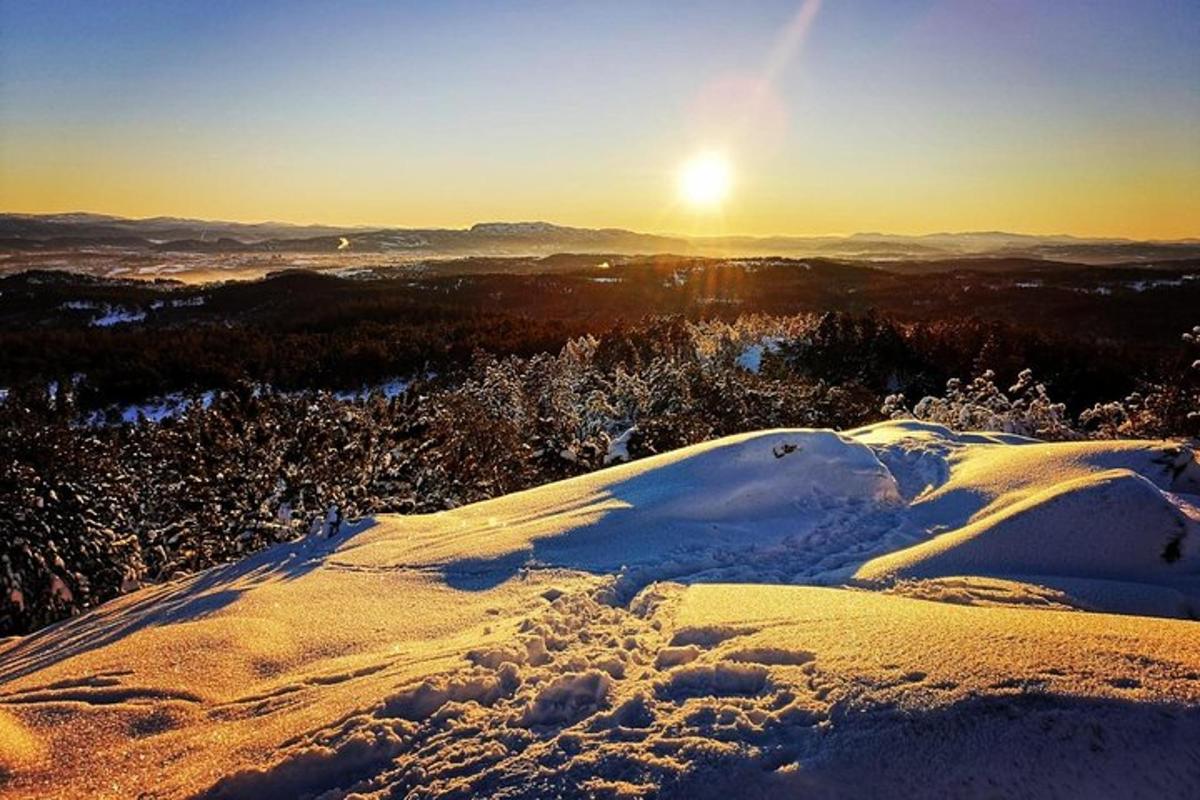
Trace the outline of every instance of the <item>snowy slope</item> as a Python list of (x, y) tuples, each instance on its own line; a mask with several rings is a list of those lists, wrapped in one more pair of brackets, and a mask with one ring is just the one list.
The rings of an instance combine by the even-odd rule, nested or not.
[(438, 515), (369, 519), (333, 540), (312, 539), (280, 546), (242, 562), (121, 598), (82, 618), (0, 645), (0, 795), (7, 797), (302, 797), (787, 796), (1186, 797), (1200, 784), (1200, 508), (1200, 465), (1186, 448), (1155, 442), (1044, 444), (1005, 435), (959, 434), (924, 423), (896, 422), (851, 432), (773, 431), (733, 437)]

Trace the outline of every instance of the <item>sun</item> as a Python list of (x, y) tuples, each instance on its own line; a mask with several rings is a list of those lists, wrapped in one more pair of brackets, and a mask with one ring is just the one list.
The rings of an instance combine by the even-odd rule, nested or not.
[(719, 206), (727, 197), (731, 184), (731, 168), (727, 159), (719, 153), (710, 152), (696, 155), (682, 165), (679, 173), (678, 188), (681, 199), (693, 207), (704, 209), (710, 209)]

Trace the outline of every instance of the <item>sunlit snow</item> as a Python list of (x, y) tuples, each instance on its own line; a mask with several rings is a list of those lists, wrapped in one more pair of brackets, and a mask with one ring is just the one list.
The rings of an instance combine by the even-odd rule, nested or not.
[(779, 430), (730, 437), (448, 512), (349, 523), (194, 576), (133, 592), (84, 616), (0, 645), (0, 768), (6, 796), (296, 797), (647, 796), (705, 797), (1186, 796), (1200, 774), (1200, 467), (1191, 449), (1167, 442), (1041, 443), (1011, 435), (961, 433), (909, 420), (851, 431)]

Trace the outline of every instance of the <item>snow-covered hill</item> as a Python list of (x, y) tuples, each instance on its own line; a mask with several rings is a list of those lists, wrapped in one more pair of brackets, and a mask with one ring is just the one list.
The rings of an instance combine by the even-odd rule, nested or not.
[(234, 565), (128, 595), (76, 620), (0, 645), (0, 794), (15, 797), (549, 797), (761, 797), (773, 796), (1186, 797), (1200, 785), (1200, 521), (1200, 464), (1186, 447), (1156, 442), (1045, 444), (1003, 435), (959, 434), (924, 423), (894, 422), (843, 434), (803, 429), (736, 436), (438, 515), (367, 520), (337, 536), (282, 545)]

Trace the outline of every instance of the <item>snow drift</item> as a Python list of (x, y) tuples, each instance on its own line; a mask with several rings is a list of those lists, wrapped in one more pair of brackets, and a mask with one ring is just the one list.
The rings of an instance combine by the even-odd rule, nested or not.
[(1200, 521), (1190, 518), (1184, 502), (1170, 498), (1142, 476), (1127, 470), (1112, 470), (1058, 484), (1041, 493), (916, 546), (869, 561), (855, 575), (860, 579), (944, 577), (954, 575), (978, 575), (1019, 578), (1051, 586), (1073, 586), (1078, 593), (1089, 594), (1082, 578), (1136, 584), (1129, 591), (1137, 596), (1127, 604), (1116, 592), (1104, 602), (1101, 594), (1093, 595), (1093, 603), (1117, 612), (1140, 606), (1150, 587), (1161, 587), (1168, 603), (1177, 603), (1176, 616), (1198, 616), (1200, 607), (1194, 600), (1200, 596), (1200, 558), (1197, 554)]
[(895, 422), (848, 432), (782, 430), (736, 436), (437, 515), (368, 519), (332, 539), (314, 536), (178, 582), (137, 591), (73, 620), (0, 645), (0, 791), (7, 797), (431, 797), (1020, 796), (1187, 796), (1200, 782), (1200, 468), (1191, 450), (1168, 442), (1045, 444), (1013, 436), (951, 432), (934, 424)]

